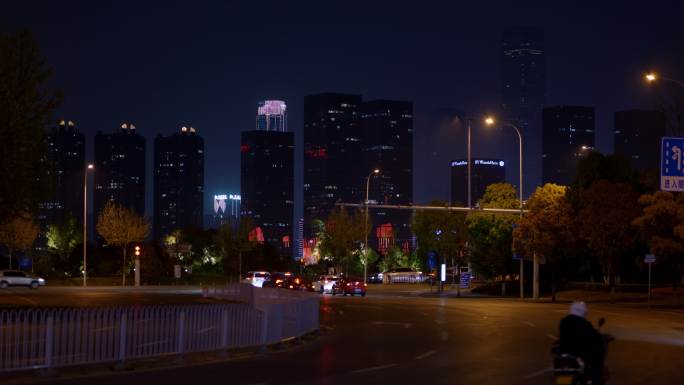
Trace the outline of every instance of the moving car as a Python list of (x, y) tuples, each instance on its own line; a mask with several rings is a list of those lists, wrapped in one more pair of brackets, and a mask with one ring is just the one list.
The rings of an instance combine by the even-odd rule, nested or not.
[(264, 283), (269, 276), (269, 273), (264, 271), (251, 271), (247, 272), (242, 280), (243, 283), (247, 283), (252, 285), (256, 287), (262, 287)]
[(333, 284), (338, 280), (338, 276), (334, 275), (320, 275), (317, 280), (313, 282), (313, 290), (322, 294), (325, 293), (331, 293), (332, 291)]
[(291, 276), (291, 273), (283, 272), (271, 272), (265, 279), (262, 284), (262, 287), (267, 288), (271, 288), (282, 287), (285, 279)]
[(366, 290), (367, 284), (363, 282), (363, 279), (342, 277), (338, 279), (333, 285), (331, 291), (331, 295), (341, 294), (345, 296), (349, 294), (353, 296), (357, 294), (364, 296), (366, 295)]
[(275, 286), (277, 287), (286, 288), (286, 289), (302, 291), (315, 291), (312, 283), (304, 278), (300, 276), (294, 276), (290, 275), (285, 277), (280, 283)]
[(415, 271), (414, 269), (406, 267), (401, 268), (396, 268), (392, 269), (387, 272), (383, 273), (383, 282), (388, 284), (393, 283), (419, 283), (424, 281), (424, 277), (422, 271)]
[(43, 286), (47, 283), (43, 278), (35, 277), (31, 276), (26, 273), (22, 271), (14, 270), (0, 270), (0, 288), (4, 289), (10, 286), (26, 286), (36, 290), (39, 286)]

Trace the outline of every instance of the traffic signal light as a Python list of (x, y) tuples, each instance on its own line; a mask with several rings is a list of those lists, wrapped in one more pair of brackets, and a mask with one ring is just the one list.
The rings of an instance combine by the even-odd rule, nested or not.
[(136, 245), (134, 249), (135, 250), (134, 253), (136, 257), (139, 257), (141, 254), (141, 247), (138, 245)]

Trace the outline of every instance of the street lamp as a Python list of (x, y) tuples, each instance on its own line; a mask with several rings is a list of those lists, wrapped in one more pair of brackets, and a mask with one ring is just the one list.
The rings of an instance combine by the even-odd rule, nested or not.
[(84, 184), (83, 191), (84, 195), (83, 218), (83, 287), (87, 286), (87, 178), (88, 172), (94, 169), (94, 164), (88, 164), (84, 170)]
[(368, 212), (369, 194), (370, 178), (375, 175), (377, 175), (380, 173), (380, 169), (375, 169), (367, 176), (366, 181), (365, 214), (365, 221), (364, 232), (365, 240), (363, 253), (364, 251), (364, 283), (368, 282), (367, 281), (367, 262), (368, 254), (367, 256), (368, 246), (368, 226), (369, 214)]
[(459, 115), (455, 116), (461, 121), (465, 120), (467, 128), (467, 190), (468, 208), (472, 208), (471, 181), (471, 173), (472, 169), (471, 160), (471, 118), (464, 118)]
[[(502, 122), (503, 125), (512, 127), (516, 132), (518, 136), (519, 144), (519, 199), (520, 215), (522, 218), (523, 206), (523, 143), (522, 136), (518, 127), (510, 122)], [(520, 298), (524, 298), (523, 283), (523, 267), (524, 265), (522, 255), (520, 261)], [(489, 116), (485, 118), (485, 124), (489, 126), (493, 126), (496, 122), (494, 117)]]
[(674, 79), (658, 75), (658, 74), (654, 72), (650, 72), (644, 75), (646, 82), (649, 83), (654, 83), (660, 79), (671, 82), (680, 86), (684, 88), (684, 82), (679, 81)]

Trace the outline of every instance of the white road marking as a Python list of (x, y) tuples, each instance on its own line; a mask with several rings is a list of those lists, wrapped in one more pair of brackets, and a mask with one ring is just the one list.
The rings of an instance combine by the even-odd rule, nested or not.
[(449, 335), (446, 331), (442, 331), (441, 334), (441, 338), (443, 341), (447, 341), (449, 336)]
[(353, 374), (357, 374), (369, 372), (379, 370), (385, 369), (393, 367), (398, 366), (398, 364), (394, 363), (390, 364), (383, 365), (367, 368), (355, 370), (350, 373)]
[(558, 339), (559, 338), (552, 334), (547, 334), (547, 338), (548, 337), (553, 340), (554, 340), (554, 341)]
[(410, 323), (406, 323), (387, 321), (376, 321), (371, 324), (376, 325), (385, 325), (402, 326), (407, 329), (412, 327), (412, 324)]
[(433, 355), (438, 352), (436, 351), (438, 350), (432, 350), (415, 357), (416, 360), (421, 360), (428, 357)]
[(38, 306), (38, 303), (35, 301), (23, 296), (16, 296), (19, 298), (24, 300), (28, 302), (33, 306)]
[(548, 367), (535, 372), (529, 374), (523, 377), (525, 379), (529, 379), (543, 374), (549, 372), (553, 370), (553, 367), (549, 367), (551, 366)]
[(522, 323), (527, 325), (531, 327), (535, 327), (537, 326), (533, 323), (528, 321), (521, 321)]

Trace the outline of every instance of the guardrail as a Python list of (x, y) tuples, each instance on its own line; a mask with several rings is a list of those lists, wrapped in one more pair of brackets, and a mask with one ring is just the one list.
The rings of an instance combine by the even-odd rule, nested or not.
[(88, 308), (22, 309), (0, 310), (0, 372), (111, 362), (123, 364), (128, 360), (168, 355), (180, 356), (190, 352), (218, 351), (246, 347), (262, 347), (293, 337), (300, 337), (318, 328), (319, 297), (312, 293), (300, 293), (288, 290), (254, 288), (250, 285), (238, 284), (213, 289), (211, 296), (238, 300), (245, 303), (224, 304), (167, 305)]

